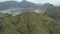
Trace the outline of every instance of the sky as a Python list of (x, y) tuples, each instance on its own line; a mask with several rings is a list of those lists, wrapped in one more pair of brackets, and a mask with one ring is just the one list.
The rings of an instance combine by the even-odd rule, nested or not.
[[(55, 5), (59, 5), (60, 4), (60, 0), (27, 0), (27, 1), (35, 3), (50, 3)], [(0, 0), (0, 2), (6, 1), (10, 1), (8, 0)], [(23, 1), (21, 0), (15, 0), (18, 1)]]

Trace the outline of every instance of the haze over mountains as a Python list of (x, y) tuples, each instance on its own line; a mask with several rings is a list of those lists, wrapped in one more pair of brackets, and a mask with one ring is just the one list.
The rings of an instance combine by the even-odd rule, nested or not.
[[(40, 8), (44, 5), (42, 4), (37, 4), (23, 0), (24, 1), (19, 2), (15, 1), (10, 1), (0, 2), (0, 12), (12, 14), (15, 14), (20, 13), (25, 10), (35, 11), (35, 10)], [(19, 10), (18, 11), (18, 9), (19, 9)]]
[[(17, 12), (20, 13), (22, 13), (20, 12), (26, 10), (35, 11), (37, 9), (44, 7), (44, 4), (37, 4), (30, 2), (29, 2), (25, 0), (24, 0), (20, 2), (16, 1), (10, 1), (0, 2), (0, 12), (6, 13), (7, 12), (8, 13), (13, 14), (17, 14)], [(48, 3), (47, 5), (49, 5)], [(18, 9), (19, 9), (19, 10), (18, 11)], [(5, 12), (5, 11), (6, 11), (6, 12)]]
[[(0, 12), (2, 12), (2, 13), (9, 13), (9, 14), (13, 14), (13, 15), (19, 14), (23, 12), (28, 11), (28, 10), (32, 12), (35, 12), (35, 11), (40, 13), (46, 14), (46, 15), (53, 16), (53, 18), (57, 18), (57, 16), (58, 16), (58, 19), (60, 19), (59, 17), (60, 17), (60, 16), (58, 16), (60, 11), (60, 7), (59, 6), (55, 6), (49, 3), (45, 3), (45, 4), (35, 4), (36, 3), (28, 2), (29, 1), (24, 0), (20, 2), (17, 2), (17, 1), (6, 1), (6, 2), (0, 2)], [(56, 15), (57, 15), (56, 17), (54, 17)], [(52, 9), (54, 9), (52, 10)], [(40, 10), (38, 11), (38, 10)], [(51, 14), (53, 14), (51, 15)], [(37, 11), (36, 10), (37, 10)], [(54, 11), (54, 12), (53, 12)]]
[(60, 7), (59, 6), (55, 6), (49, 3), (41, 4), (37, 4), (23, 0), (24, 1), (19, 2), (15, 1), (12, 1), (0, 2), (0, 34), (60, 34)]

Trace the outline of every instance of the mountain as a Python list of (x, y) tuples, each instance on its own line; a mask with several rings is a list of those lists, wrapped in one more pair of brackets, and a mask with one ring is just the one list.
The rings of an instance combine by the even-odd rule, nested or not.
[(19, 7), (25, 9), (29, 9), (27, 8), (34, 9), (39, 8), (41, 6), (34, 3), (26, 1), (16, 2), (18, 1), (6, 1), (4, 2), (0, 2), (0, 10), (5, 10), (11, 8)]
[(44, 4), (46, 5), (45, 8), (45, 15), (49, 15), (48, 16), (53, 18), (57, 20), (60, 20), (60, 12), (59, 8), (51, 4), (46, 4), (48, 5)]
[(11, 8), (17, 7), (19, 3), (20, 2), (12, 1), (7, 1), (5, 2), (0, 2), (0, 10), (5, 10)]
[[(59, 34), (60, 33), (59, 30), (60, 28), (58, 27), (56, 26), (58, 26), (54, 19), (51, 18), (47, 16), (43, 16), (33, 12), (26, 12), (19, 14), (15, 16), (11, 16), (4, 18), (4, 19), (0, 24), (0, 34)], [(56, 27), (57, 27), (57, 28), (56, 29)], [(58, 29), (58, 30), (57, 31), (57, 29)]]
[(20, 4), (21, 8), (34, 8), (32, 7), (36, 8), (40, 7), (40, 6), (31, 2), (25, 1), (21, 1)]
[(60, 20), (60, 7), (55, 6), (49, 3), (45, 3), (47, 4), (44, 4), (44, 6), (36, 11), (37, 13), (41, 14), (46, 15), (56, 20)]
[(15, 15), (27, 10), (31, 11), (35, 11), (36, 9), (41, 8), (42, 4), (38, 5), (40, 4), (36, 4), (31, 2), (25, 1), (24, 0), (20, 2), (14, 1), (10, 1), (0, 2), (0, 12), (5, 13), (7, 13)]

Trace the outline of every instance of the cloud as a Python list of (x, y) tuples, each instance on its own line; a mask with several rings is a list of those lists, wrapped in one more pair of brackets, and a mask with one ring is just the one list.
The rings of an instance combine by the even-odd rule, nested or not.
[(36, 3), (60, 3), (60, 0), (26, 0), (28, 1)]

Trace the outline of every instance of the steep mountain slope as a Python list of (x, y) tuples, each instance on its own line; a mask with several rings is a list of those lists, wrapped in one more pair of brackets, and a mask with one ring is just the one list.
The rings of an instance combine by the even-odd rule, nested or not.
[(54, 28), (55, 27), (54, 24), (55, 26), (55, 21), (52, 19), (46, 16), (42, 16), (35, 13), (29, 12), (24, 12), (24, 13), (17, 15), (12, 17), (12, 16), (4, 19), (2, 23), (0, 25), (0, 29), (1, 27), (0, 32), (2, 34), (54, 34), (56, 32)]
[(59, 8), (51, 4), (47, 3), (44, 5), (44, 7), (38, 12), (42, 11), (40, 12), (43, 13), (43, 14), (48, 16), (54, 19), (59, 20), (60, 20), (60, 12)]

